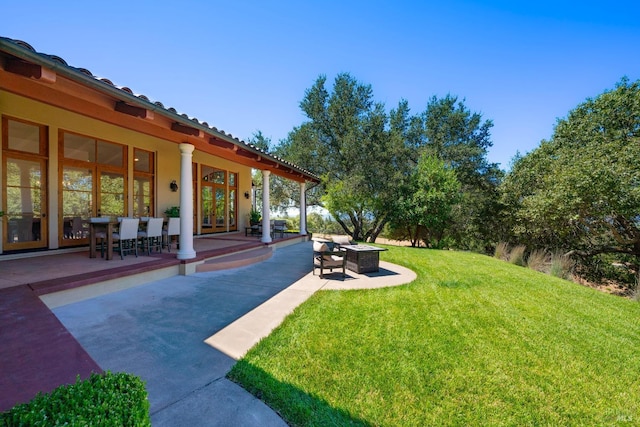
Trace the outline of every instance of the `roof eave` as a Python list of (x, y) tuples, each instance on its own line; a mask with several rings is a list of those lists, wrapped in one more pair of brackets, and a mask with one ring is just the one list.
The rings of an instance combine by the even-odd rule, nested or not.
[(248, 151), (257, 156), (265, 157), (286, 169), (292, 170), (300, 174), (308, 181), (319, 182), (320, 178), (314, 174), (280, 158), (270, 154), (227, 133), (205, 125), (196, 119), (191, 119), (161, 106), (148, 100), (135, 95), (99, 79), (94, 76), (90, 76), (70, 66), (57, 61), (48, 55), (31, 50), (18, 44), (14, 41), (4, 37), (0, 37), (0, 49), (20, 59), (40, 65), (50, 69), (56, 73), (74, 81), (111, 96), (117, 100), (126, 102), (154, 112), (181, 124), (185, 126), (192, 127), (200, 130), (210, 137), (219, 138), (236, 146), (240, 149)]

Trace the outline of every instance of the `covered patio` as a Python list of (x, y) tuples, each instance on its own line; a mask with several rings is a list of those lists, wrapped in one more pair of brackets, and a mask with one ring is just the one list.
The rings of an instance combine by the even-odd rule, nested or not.
[(187, 261), (177, 259), (175, 246), (172, 251), (152, 252), (150, 256), (140, 252), (138, 256), (126, 255), (122, 261), (118, 255), (108, 261), (100, 257), (90, 259), (88, 247), (65, 251), (36, 252), (0, 258), (0, 290), (26, 284), (36, 295), (40, 296), (100, 283), (106, 292), (116, 290), (162, 278), (180, 274), (186, 269), (196, 272), (238, 267), (266, 259), (275, 247), (306, 241), (308, 237), (286, 232), (283, 237), (276, 237), (271, 243), (263, 243), (259, 237), (247, 236), (240, 232), (196, 237), (192, 241), (198, 257)]
[(38, 253), (45, 250), (71, 250), (91, 243), (90, 225), (100, 218), (148, 218), (179, 217), (180, 248), (172, 257), (180, 261), (188, 260), (180, 274), (192, 273), (187, 267), (202, 258), (192, 240), (243, 231), (251, 227), (250, 214), (257, 206), (252, 171), (261, 171), (261, 242), (269, 245), (275, 237), (270, 234), (270, 180), (274, 176), (297, 183), (300, 192), (291, 196), (300, 211), (300, 234), (306, 234), (306, 185), (319, 182), (319, 176), (194, 117), (188, 116), (123, 86), (116, 86), (110, 80), (94, 75), (86, 69), (71, 66), (58, 56), (41, 53), (23, 41), (0, 37), (0, 119), (2, 146), (0, 161), (0, 260), (26, 252)]

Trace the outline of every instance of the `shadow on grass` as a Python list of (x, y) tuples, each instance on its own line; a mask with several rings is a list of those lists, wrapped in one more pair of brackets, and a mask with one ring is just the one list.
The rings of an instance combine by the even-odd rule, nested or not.
[(374, 277), (394, 276), (399, 274), (399, 273), (389, 270), (383, 268), (379, 268), (379, 271), (375, 272), (367, 273), (363, 273), (365, 276), (373, 278)]
[[(364, 280), (360, 277), (353, 276), (348, 270), (343, 277), (341, 271), (334, 271), (336, 272), (323, 273), (324, 279), (345, 282), (345, 281)], [(370, 278), (383, 277), (392, 276), (396, 276), (400, 274), (398, 273), (387, 269), (381, 268), (376, 272), (362, 273), (361, 275)]]
[(310, 395), (297, 387), (280, 381), (261, 369), (244, 360), (239, 360), (227, 375), (227, 378), (243, 387), (278, 413), (287, 424), (294, 426), (322, 425), (371, 426), (368, 422), (354, 417), (346, 411), (333, 407), (320, 398)]

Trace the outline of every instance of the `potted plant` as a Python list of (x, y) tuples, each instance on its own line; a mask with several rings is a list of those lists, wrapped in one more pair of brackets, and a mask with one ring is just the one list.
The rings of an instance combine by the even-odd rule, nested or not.
[(257, 225), (260, 223), (261, 215), (260, 211), (256, 210), (257, 209), (252, 209), (249, 214), (249, 221), (251, 226)]
[(168, 219), (169, 218), (173, 218), (171, 217), (178, 218), (180, 217), (180, 207), (178, 206), (172, 206), (168, 208), (164, 211), (164, 212)]

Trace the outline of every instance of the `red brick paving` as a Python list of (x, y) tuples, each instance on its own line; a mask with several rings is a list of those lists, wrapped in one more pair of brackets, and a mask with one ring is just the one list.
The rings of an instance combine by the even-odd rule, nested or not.
[(23, 285), (1, 290), (0, 291), (0, 411), (5, 411), (17, 404), (28, 402), (39, 392), (49, 392), (61, 385), (75, 383), (77, 374), (84, 379), (94, 372), (103, 372), (96, 363), (48, 308), (33, 292), (29, 287)]

